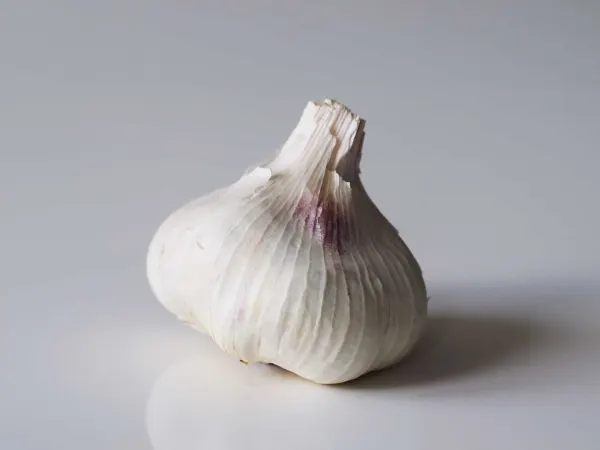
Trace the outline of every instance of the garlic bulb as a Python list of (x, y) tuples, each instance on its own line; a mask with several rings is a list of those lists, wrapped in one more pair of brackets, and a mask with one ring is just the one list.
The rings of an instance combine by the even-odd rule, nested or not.
[(208, 334), (223, 351), (245, 362), (271, 363), (320, 384), (342, 383), (397, 363), (413, 348), (421, 334), (427, 311), (426, 288), (419, 265), (394, 228), (371, 201), (360, 180), (359, 171), (365, 122), (345, 106), (333, 100), (308, 103), (299, 122), (275, 158), (269, 163), (250, 171), (233, 184), (191, 202), (172, 214), (159, 228), (150, 245), (147, 257), (147, 275), (154, 294), (166, 309), (198, 330)]

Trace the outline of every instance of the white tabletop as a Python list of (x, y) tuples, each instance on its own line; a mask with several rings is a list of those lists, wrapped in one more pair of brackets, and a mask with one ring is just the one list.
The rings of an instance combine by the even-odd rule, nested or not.
[[(545, 2), (462, 3), (451, 8), (447, 2), (321, 2), (317, 4), (257, 1), (251, 7), (235, 2), (138, 2), (131, 0), (80, 3), (7, 0), (0, 14), (0, 359), (0, 450), (231, 450), (328, 449), (595, 450), (600, 446), (600, 238), (598, 157), (600, 104), (600, 8), (592, 1), (558, 7)], [(182, 203), (235, 180), (246, 168), (271, 156), (294, 126), (307, 100), (336, 97), (367, 119), (362, 178), (373, 200), (398, 229), (420, 261), (431, 293), (429, 331), (411, 358), (394, 368), (336, 388), (315, 385), (269, 366), (246, 366), (224, 354), (207, 338), (177, 322), (152, 296), (145, 277), (145, 251), (159, 222)]]

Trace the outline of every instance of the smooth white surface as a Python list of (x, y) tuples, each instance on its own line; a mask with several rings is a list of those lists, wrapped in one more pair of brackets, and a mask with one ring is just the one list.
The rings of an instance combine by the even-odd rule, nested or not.
[[(162, 2), (125, 0), (98, 2), (3, 0), (0, 16), (0, 353), (0, 450), (191, 449), (381, 449), (594, 450), (600, 441), (600, 286), (600, 215), (598, 211), (600, 127), (599, 2), (504, 1), (318, 2), (252, 2)], [(374, 201), (398, 228), (422, 264), (432, 294), (431, 336), (405, 365), (345, 388), (319, 388), (264, 367), (247, 367), (220, 354), (209, 341), (175, 321), (151, 296), (144, 274), (145, 250), (158, 223), (179, 204), (236, 179), (249, 165), (271, 155), (290, 132), (306, 100), (335, 97), (368, 119), (363, 162), (363, 180)], [(404, 105), (402, 111), (390, 116), (389, 101)]]

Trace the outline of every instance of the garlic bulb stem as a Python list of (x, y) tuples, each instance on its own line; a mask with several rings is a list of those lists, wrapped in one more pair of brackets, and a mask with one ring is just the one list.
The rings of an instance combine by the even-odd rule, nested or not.
[(190, 203), (174, 213), (161, 225), (150, 245), (147, 262), (148, 279), (156, 297), (170, 311), (199, 330), (208, 333), (221, 349), (242, 361), (273, 363), (315, 382), (326, 384), (341, 383), (398, 362), (412, 349), (420, 336), (427, 312), (426, 289), (419, 264), (393, 227), (369, 198), (361, 181), (359, 167), (364, 139), (365, 121), (339, 102), (327, 100), (321, 102), (309, 102), (296, 126), (278, 154), (271, 162), (250, 172), (231, 185)]

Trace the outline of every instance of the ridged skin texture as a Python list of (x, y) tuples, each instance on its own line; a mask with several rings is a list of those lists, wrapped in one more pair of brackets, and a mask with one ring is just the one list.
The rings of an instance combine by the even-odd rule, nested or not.
[(273, 363), (317, 383), (330, 384), (352, 380), (368, 372), (385, 368), (401, 360), (414, 346), (420, 335), (427, 311), (427, 294), (420, 267), (394, 228), (369, 199), (358, 174), (364, 122), (338, 102), (328, 101), (322, 103), (309, 103), (298, 125), (274, 161), (249, 173), (232, 185), (194, 201), (173, 214), (161, 225), (150, 245), (147, 264), (148, 278), (158, 300), (181, 320), (210, 335), (221, 349), (243, 361)]

